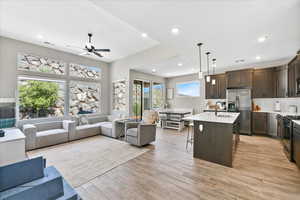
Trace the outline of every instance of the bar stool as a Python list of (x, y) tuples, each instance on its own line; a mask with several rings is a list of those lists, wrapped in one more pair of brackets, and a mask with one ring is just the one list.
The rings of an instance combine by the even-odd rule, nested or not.
[(193, 129), (194, 125), (193, 122), (189, 122), (188, 127), (188, 131), (186, 143), (186, 151), (188, 148), (188, 144), (190, 143), (192, 147), (194, 138), (194, 133)]

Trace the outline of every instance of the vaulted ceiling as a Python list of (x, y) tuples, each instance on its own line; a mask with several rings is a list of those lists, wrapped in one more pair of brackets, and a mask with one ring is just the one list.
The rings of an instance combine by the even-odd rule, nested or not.
[[(272, 61), (280, 61), (285, 62), (293, 56), (300, 47), (300, 0), (294, 0), (184, 0), (101, 0), (28, 0), (24, 1), (12, 0), (0, 0), (0, 34), (6, 36), (43, 45), (44, 40), (56, 45), (50, 47), (79, 54), (79, 49), (67, 47), (67, 45), (82, 47), (86, 41), (88, 32), (93, 32), (95, 46), (101, 48), (111, 48), (113, 52), (104, 54), (106, 56), (102, 60), (110, 62), (129, 56), (136, 55), (152, 48), (166, 50), (170, 56), (156, 60), (151, 64), (135, 66), (136, 70), (148, 72), (155, 68), (158, 75), (168, 77), (195, 72), (199, 69), (198, 53), (196, 43), (204, 42), (203, 51), (210, 51), (213, 57), (217, 59), (217, 68), (229, 70), (239, 66), (249, 66)], [(179, 34), (171, 34), (171, 28), (179, 28)], [(258, 37), (267, 36), (265, 42), (258, 42)], [(206, 66), (205, 58), (203, 55), (203, 65)], [(241, 63), (236, 63), (236, 60), (245, 60)], [(147, 33), (147, 37), (142, 37), (143, 33)]]

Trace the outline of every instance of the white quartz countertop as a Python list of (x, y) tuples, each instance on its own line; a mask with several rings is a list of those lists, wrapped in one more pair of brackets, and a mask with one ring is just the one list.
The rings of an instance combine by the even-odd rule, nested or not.
[(217, 116), (216, 116), (214, 112), (204, 112), (199, 114), (198, 114), (183, 118), (183, 120), (194, 121), (202, 121), (209, 122), (224, 123), (233, 124), (236, 120), (240, 114), (241, 113), (229, 112), (219, 112)]
[(300, 125), (300, 120), (294, 120), (292, 121), (298, 125)]
[(6, 129), (2, 129), (5, 131), (5, 135), (4, 137), (0, 137), (0, 143), (8, 142), (12, 141), (25, 139), (25, 136), (22, 131), (16, 128), (8, 128)]
[(288, 115), (292, 116), (296, 115), (300, 115), (300, 113), (296, 113), (286, 112), (277, 111), (267, 110), (261, 110), (259, 111), (252, 111), (255, 112), (270, 113), (274, 114), (278, 114), (282, 116), (287, 116)]

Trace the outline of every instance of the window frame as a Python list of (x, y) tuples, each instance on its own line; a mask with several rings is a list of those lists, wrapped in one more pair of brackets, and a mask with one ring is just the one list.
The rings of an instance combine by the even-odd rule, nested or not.
[[(88, 64), (82, 64), (75, 62), (69, 61), (71, 62), (66, 62), (58, 59), (54, 59), (47, 56), (42, 56), (34, 54), (29, 53), (19, 52), (17, 55), (16, 68), (17, 72), (16, 79), (17, 82), (16, 87), (16, 113), (16, 121), (31, 120), (56, 119), (70, 117), (74, 116), (70, 114), (70, 81), (78, 82), (99, 84), (99, 93), (100, 91), (99, 98), (99, 112), (95, 112), (94, 114), (103, 114), (103, 103), (104, 99), (102, 94), (103, 88), (103, 73), (102, 75), (103, 70), (101, 66), (93, 65), (89, 66)], [(19, 99), (19, 83), (18, 85), (19, 78), (37, 80), (45, 81), (64, 82), (64, 116), (59, 116), (47, 117), (24, 119), (20, 119), (20, 109), (19, 108), (20, 104)], [(28, 55), (35, 56), (41, 58), (45, 58), (59, 62), (64, 63), (64, 74), (46, 73), (37, 71), (33, 71), (25, 70), (19, 68), (19, 55)], [(99, 68), (100, 72), (100, 75), (98, 79), (82, 77), (71, 76), (70, 71), (71, 64), (80, 65), (84, 66), (91, 67)]]

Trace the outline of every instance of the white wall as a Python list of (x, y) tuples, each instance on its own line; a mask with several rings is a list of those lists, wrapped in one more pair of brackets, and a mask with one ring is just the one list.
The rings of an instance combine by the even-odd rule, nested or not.
[(174, 98), (171, 100), (167, 100), (168, 105), (169, 103), (170, 108), (185, 109), (193, 109), (194, 113), (198, 113), (204, 110), (205, 108), (205, 84), (204, 79), (200, 80), (200, 97), (177, 97), (176, 94), (176, 83), (183, 82), (195, 81), (195, 80), (199, 81), (198, 76), (198, 74), (190, 74), (192, 75), (187, 75), (169, 78), (166, 79), (166, 87), (174, 89)]
[[(139, 77), (145, 77), (145, 73), (133, 72), (129, 72), (134, 68), (141, 66), (148, 66), (150, 67), (157, 63), (159, 63), (163, 60), (170, 58), (174, 56), (174, 50), (167, 48), (169, 47), (161, 48), (154, 47), (152, 48), (138, 53), (116, 61), (110, 64), (110, 77), (111, 81), (123, 80), (127, 80), (127, 92), (128, 90), (126, 101), (127, 107), (126, 111), (121, 114), (130, 115), (131, 110), (130, 99), (132, 88), (131, 89), (132, 84), (130, 84), (134, 78)], [(151, 74), (147, 74), (147, 78), (151, 77), (155, 80), (157, 80), (157, 76)], [(116, 113), (112, 109), (112, 104), (110, 107), (111, 113)], [(111, 83), (110, 88), (112, 92), (112, 85)], [(117, 112), (118, 115), (121, 112)]]
[(110, 84), (109, 67), (107, 63), (69, 53), (64, 52), (28, 43), (7, 38), (0, 36), (0, 98), (15, 98), (16, 91), (17, 87), (17, 76), (19, 73), (17, 70), (17, 53), (27, 53), (39, 56), (42, 56), (54, 59), (63, 61), (67, 63), (72, 63), (70, 62), (86, 65), (93, 66), (101, 68), (102, 72), (102, 88), (101, 93), (102, 99), (102, 103), (101, 105), (103, 114), (108, 114), (110, 111), (109, 107), (110, 97), (110, 91), (109, 86)]

